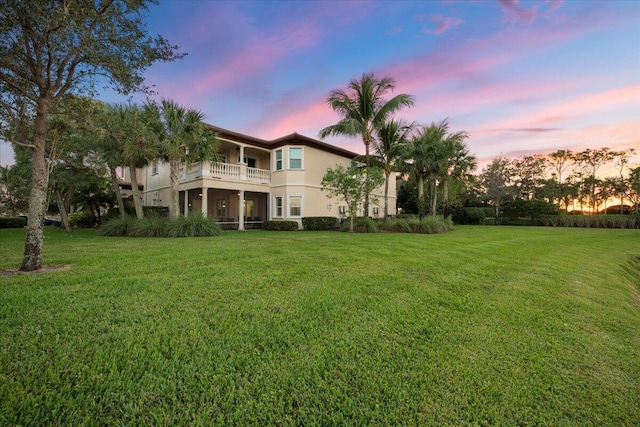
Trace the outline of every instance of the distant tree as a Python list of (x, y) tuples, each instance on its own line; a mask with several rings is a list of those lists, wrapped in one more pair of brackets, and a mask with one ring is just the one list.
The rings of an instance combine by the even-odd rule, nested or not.
[[(327, 100), (332, 109), (341, 116), (340, 121), (334, 125), (329, 126), (319, 131), (320, 138), (325, 138), (331, 135), (361, 136), (365, 149), (365, 176), (369, 176), (370, 158), (370, 147), (374, 139), (377, 130), (383, 126), (393, 114), (402, 108), (413, 106), (414, 98), (407, 94), (399, 94), (388, 100), (383, 99), (385, 95), (395, 87), (395, 80), (390, 77), (376, 78), (373, 73), (363, 73), (359, 80), (354, 79), (349, 82), (347, 91), (336, 89), (331, 91)], [(369, 193), (365, 192), (364, 216), (369, 216)]]
[(159, 152), (161, 157), (169, 163), (170, 169), (170, 191), (169, 216), (176, 219), (179, 215), (179, 167), (181, 162), (206, 161), (220, 161), (220, 156), (218, 152), (218, 141), (215, 133), (204, 124), (204, 114), (198, 110), (182, 106), (171, 100), (162, 100), (160, 105), (150, 104), (145, 107), (156, 111), (152, 115), (160, 118), (153, 128), (159, 141)]
[(624, 198), (627, 191), (627, 185), (624, 174), (625, 170), (628, 166), (630, 159), (635, 153), (635, 149), (631, 147), (631, 149), (614, 152), (613, 155), (616, 161), (616, 166), (619, 172), (619, 178), (613, 188), (615, 194), (619, 195), (620, 201), (620, 215), (624, 214)]
[(350, 217), (350, 224), (349, 231), (353, 233), (354, 223), (354, 218), (357, 214), (357, 210), (362, 203), (365, 194), (369, 194), (376, 188), (380, 186), (384, 183), (384, 178), (382, 170), (374, 167), (369, 169), (369, 176), (367, 177), (365, 170), (352, 162), (348, 168), (338, 164), (335, 168), (329, 168), (323, 177), (321, 184), (322, 190), (327, 192), (328, 197), (335, 197), (344, 201), (347, 205)]
[(629, 174), (627, 181), (628, 196), (630, 200), (634, 203), (635, 207), (635, 213), (636, 215), (640, 214), (639, 210), (640, 198), (640, 166), (630, 169)]
[(408, 124), (402, 121), (390, 120), (379, 128), (377, 138), (374, 138), (372, 142), (374, 157), (373, 163), (383, 169), (385, 177), (384, 198), (384, 217), (388, 217), (388, 193), (389, 181), (393, 172), (401, 169), (401, 161), (407, 148), (407, 141), (410, 133), (414, 127), (413, 123)]
[(499, 157), (492, 160), (490, 164), (485, 167), (479, 178), (479, 182), (483, 198), (488, 202), (494, 206), (496, 218), (499, 218), (502, 205), (513, 197), (513, 192), (512, 182), (513, 170), (508, 159)]
[(527, 199), (536, 199), (538, 188), (546, 176), (548, 159), (541, 155), (531, 155), (514, 159), (511, 163), (513, 170), (513, 177), (514, 183), (519, 192), (520, 197)]
[(142, 72), (156, 61), (170, 61), (180, 57), (175, 48), (160, 36), (149, 38), (141, 18), (150, 2), (143, 0), (132, 1), (114, 0), (73, 2), (60, 0), (3, 0), (0, 4), (0, 119), (3, 123), (3, 138), (29, 149), (32, 163), (32, 181), (24, 256), (21, 268), (24, 272), (42, 268), (43, 221), (48, 183), (45, 146), (48, 132), (48, 118), (50, 110), (68, 92), (90, 91), (96, 75), (103, 75), (119, 90), (126, 92), (145, 89)]

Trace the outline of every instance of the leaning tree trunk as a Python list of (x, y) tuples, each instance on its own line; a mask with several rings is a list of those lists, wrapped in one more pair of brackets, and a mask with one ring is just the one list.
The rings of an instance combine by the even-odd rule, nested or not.
[(124, 205), (121, 191), (117, 176), (116, 167), (112, 165), (108, 165), (110, 173), (112, 190), (114, 192), (118, 206), (119, 212), (121, 217), (125, 219), (126, 213), (125, 207)]
[(70, 234), (73, 230), (70, 224), (68, 210), (66, 205), (59, 190), (56, 188), (55, 193), (56, 201), (60, 212), (62, 223), (66, 231)]
[(130, 171), (131, 179), (131, 184), (134, 202), (135, 212), (136, 210), (136, 215), (138, 219), (144, 219), (144, 214), (142, 206), (138, 184), (137, 177), (137, 172), (135, 163), (131, 163), (129, 167)]
[(179, 201), (179, 158), (173, 158), (173, 157), (169, 159), (170, 171), (170, 193), (169, 214), (170, 218), (178, 218), (180, 212)]
[(49, 176), (47, 172), (45, 157), (45, 143), (47, 131), (47, 120), (49, 108), (49, 100), (38, 99), (35, 123), (35, 131), (31, 153), (32, 172), (31, 189), (29, 200), (28, 222), (23, 261), (21, 267), (21, 271), (33, 271), (42, 268), (43, 262), (43, 257), (42, 253), (44, 236), (43, 231), (46, 206), (48, 183)]

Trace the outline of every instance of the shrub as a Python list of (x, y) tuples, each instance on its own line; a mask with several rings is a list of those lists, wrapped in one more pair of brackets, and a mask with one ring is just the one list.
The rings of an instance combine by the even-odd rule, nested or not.
[(165, 217), (152, 215), (143, 219), (139, 219), (134, 222), (129, 229), (129, 235), (133, 237), (168, 237), (168, 230), (169, 220)]
[[(358, 217), (354, 219), (354, 232), (367, 233), (377, 233), (378, 229), (375, 222), (372, 218), (366, 217)], [(347, 218), (340, 227), (340, 231), (349, 231), (350, 223), (350, 218)]]
[(302, 218), (302, 225), (305, 230), (330, 230), (336, 228), (337, 221), (337, 217), (331, 217), (320, 216), (316, 217), (306, 217)]
[(484, 208), (478, 207), (467, 207), (463, 209), (463, 223), (466, 224), (478, 225), (487, 217), (486, 212)]
[(70, 214), (69, 217), (70, 224), (72, 227), (87, 228), (93, 228), (96, 224), (96, 218), (93, 212), (89, 211), (81, 211), (81, 212)]
[(110, 219), (104, 223), (102, 225), (99, 230), (99, 233), (104, 236), (128, 236), (130, 233), (133, 226), (138, 219), (134, 216), (128, 215), (123, 218), (119, 216), (115, 218)]
[(168, 224), (167, 236), (174, 237), (200, 237), (217, 236), (221, 234), (221, 230), (220, 226), (215, 219), (204, 215), (201, 213), (191, 213), (186, 216), (181, 216), (176, 219), (170, 221), (165, 219)]
[(280, 221), (264, 221), (263, 226), (264, 230), (287, 231), (291, 231), (298, 230), (298, 223), (295, 221), (287, 221), (284, 220)]
[(0, 217), (0, 228), (22, 228), (26, 226), (27, 224), (27, 218), (25, 217)]

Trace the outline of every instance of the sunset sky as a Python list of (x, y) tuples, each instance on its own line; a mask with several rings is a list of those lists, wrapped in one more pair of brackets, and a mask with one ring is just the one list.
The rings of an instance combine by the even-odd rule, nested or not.
[[(147, 83), (154, 85), (158, 95), (201, 110), (210, 124), (265, 139), (272, 139), (296, 132), (317, 139), (319, 129), (335, 123), (340, 118), (325, 103), (329, 92), (366, 72), (396, 78), (396, 92), (415, 95), (415, 107), (401, 111), (396, 117), (427, 124), (449, 118), (451, 131), (469, 131), (468, 145), (482, 165), (494, 157), (551, 152), (561, 148), (577, 151), (587, 148), (636, 148), (640, 153), (640, 1), (516, 1), (285, 1), (163, 1), (151, 7), (147, 20), (150, 33), (163, 35), (189, 55), (175, 63), (154, 65), (147, 73)], [(326, 141), (358, 153), (364, 150), (359, 138), (328, 138)], [(3, 142), (0, 147), (0, 164), (13, 163), (11, 148)], [(104, 92), (100, 99), (118, 103), (126, 99)]]

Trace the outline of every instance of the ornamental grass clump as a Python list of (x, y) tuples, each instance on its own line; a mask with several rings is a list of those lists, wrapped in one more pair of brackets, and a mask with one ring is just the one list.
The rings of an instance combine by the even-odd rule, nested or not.
[(378, 228), (383, 231), (403, 233), (411, 233), (412, 229), (407, 220), (400, 218), (398, 219), (387, 219), (382, 221), (378, 224)]
[(221, 234), (221, 229), (216, 220), (200, 213), (190, 213), (189, 215), (179, 217), (168, 222), (168, 237), (200, 237), (217, 236)]
[(167, 230), (170, 223), (166, 216), (152, 215), (151, 216), (135, 221), (129, 231), (129, 236), (134, 237), (168, 237)]
[(129, 236), (133, 226), (137, 222), (137, 217), (128, 215), (124, 217), (119, 217), (110, 219), (104, 223), (102, 225), (99, 229), (99, 234), (106, 236), (119, 236), (117, 237)]
[(417, 218), (407, 220), (412, 229), (414, 233), (425, 234), (435, 234), (444, 233), (453, 230), (453, 223), (450, 217), (444, 219), (440, 217), (427, 216), (421, 220)]
[[(358, 217), (354, 219), (354, 224), (353, 231), (361, 233), (378, 233), (378, 228), (375, 222), (372, 218), (364, 217)], [(349, 218), (340, 227), (340, 231), (344, 231), (348, 232), (350, 224), (349, 223)]]

